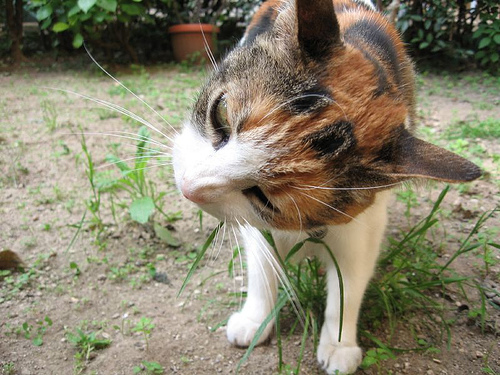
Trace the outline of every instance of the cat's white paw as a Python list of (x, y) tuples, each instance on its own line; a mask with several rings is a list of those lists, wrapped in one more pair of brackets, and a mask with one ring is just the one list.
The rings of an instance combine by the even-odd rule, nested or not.
[(362, 351), (358, 346), (350, 344), (341, 343), (336, 345), (328, 344), (319, 345), (317, 352), (317, 357), (320, 364), (327, 374), (336, 374), (336, 371), (341, 374), (351, 374), (355, 372), (362, 360)]
[[(248, 347), (253, 339), (262, 322), (258, 322), (251, 319), (241, 312), (237, 312), (232, 315), (229, 320), (227, 326), (227, 337), (229, 342), (235, 346), (244, 347)], [(271, 332), (272, 325), (271, 323), (264, 329), (256, 344), (260, 344), (268, 338)]]

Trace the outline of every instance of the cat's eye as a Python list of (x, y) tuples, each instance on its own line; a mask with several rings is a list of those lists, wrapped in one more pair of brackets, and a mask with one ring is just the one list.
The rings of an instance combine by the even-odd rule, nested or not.
[(216, 101), (213, 106), (211, 119), (213, 127), (218, 138), (215, 144), (216, 148), (219, 148), (226, 144), (229, 139), (231, 132), (231, 127), (229, 123), (226, 96), (224, 93)]

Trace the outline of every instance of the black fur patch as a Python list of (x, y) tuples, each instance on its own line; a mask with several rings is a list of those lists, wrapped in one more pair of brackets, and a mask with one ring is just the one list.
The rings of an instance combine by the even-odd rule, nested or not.
[(353, 124), (347, 121), (342, 120), (334, 123), (306, 137), (304, 140), (313, 149), (318, 153), (320, 157), (330, 157), (335, 156), (355, 145), (355, 140), (353, 132)]
[(290, 110), (293, 114), (297, 115), (302, 114), (309, 114), (315, 112), (324, 107), (327, 106), (333, 102), (329, 92), (325, 89), (317, 86), (305, 91), (298, 95), (296, 99), (292, 101), (289, 105)]
[(383, 146), (378, 152), (376, 157), (375, 162), (381, 162), (385, 164), (397, 163), (400, 155), (401, 149), (401, 145), (400, 140), (403, 133), (405, 130), (403, 123), (391, 132), (391, 138), (385, 141)]
[(296, 11), (298, 30), (298, 39), (300, 47), (307, 56), (317, 61), (322, 61), (327, 59), (332, 51), (332, 48), (340, 43), (340, 28), (334, 10), (333, 4), (331, 0), (316, 0), (312, 6), (310, 0), (296, 0)]
[[(396, 83), (399, 84), (401, 79), (399, 59), (393, 42), (387, 33), (380, 29), (380, 25), (371, 20), (362, 20), (357, 22), (347, 29), (344, 34), (344, 40), (355, 47), (359, 49), (359, 40), (369, 45), (375, 50), (378, 57), (386, 62), (394, 75)], [(373, 62), (373, 58), (369, 60)]]
[(271, 6), (263, 15), (259, 20), (259, 22), (254, 25), (249, 29), (245, 39), (244, 45), (248, 45), (253, 43), (258, 35), (262, 34), (270, 30), (274, 23), (274, 15), (275, 11)]

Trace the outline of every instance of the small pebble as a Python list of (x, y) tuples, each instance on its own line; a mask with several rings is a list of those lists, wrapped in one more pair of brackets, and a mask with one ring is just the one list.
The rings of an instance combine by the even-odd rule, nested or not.
[(476, 354), (476, 358), (483, 358), (483, 356), (484, 356), (482, 352), (478, 351), (476, 351), (475, 356)]

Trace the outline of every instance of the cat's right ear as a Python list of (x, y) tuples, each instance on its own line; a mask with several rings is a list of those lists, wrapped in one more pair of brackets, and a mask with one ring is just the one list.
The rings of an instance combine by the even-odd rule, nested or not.
[(296, 21), (297, 33), (299, 45), (306, 55), (316, 60), (321, 60), (328, 57), (334, 47), (341, 44), (340, 33), (340, 29), (334, 9), (332, 0), (296, 0)]

